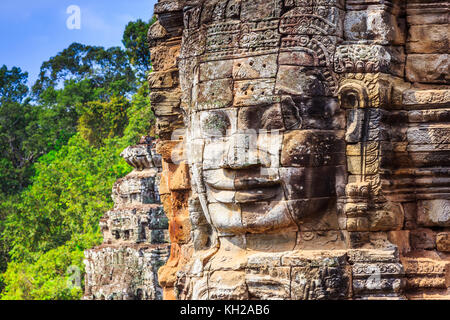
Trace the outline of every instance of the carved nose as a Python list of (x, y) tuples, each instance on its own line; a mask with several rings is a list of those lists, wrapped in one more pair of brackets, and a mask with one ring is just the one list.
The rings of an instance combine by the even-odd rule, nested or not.
[(224, 158), (222, 162), (224, 164), (224, 168), (235, 169), (246, 169), (252, 167), (259, 166), (261, 163), (258, 156), (257, 141), (257, 135), (252, 133), (248, 134), (236, 134), (232, 136), (228, 144), (228, 150), (224, 154)]

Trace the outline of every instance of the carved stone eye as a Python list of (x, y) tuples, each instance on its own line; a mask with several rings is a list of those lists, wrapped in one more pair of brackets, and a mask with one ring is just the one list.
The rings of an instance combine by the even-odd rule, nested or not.
[(221, 137), (225, 135), (227, 130), (230, 126), (230, 122), (228, 118), (225, 114), (219, 112), (215, 112), (210, 114), (205, 118), (203, 119), (202, 124), (202, 130), (205, 135), (211, 137)]

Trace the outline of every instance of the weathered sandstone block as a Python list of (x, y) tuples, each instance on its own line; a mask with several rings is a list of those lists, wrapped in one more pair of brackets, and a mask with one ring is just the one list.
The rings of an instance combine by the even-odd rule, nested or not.
[(429, 83), (439, 83), (448, 84), (450, 80), (449, 71), (450, 66), (448, 54), (409, 54), (407, 58), (406, 67), (406, 76), (408, 80), (412, 82)]
[(450, 226), (450, 200), (425, 200), (418, 202), (418, 223), (425, 226)]
[(450, 236), (449, 232), (443, 232), (437, 234), (436, 239), (437, 248), (439, 251), (448, 252), (450, 251)]
[(439, 24), (437, 25), (414, 25), (409, 28), (408, 42), (406, 48), (409, 53), (448, 53), (450, 42), (449, 44), (450, 25), (446, 24)]
[(347, 40), (354, 41), (365, 41), (382, 44), (384, 45), (389, 44), (401, 45), (405, 43), (404, 20), (398, 16), (376, 7), (372, 8), (369, 6), (367, 10), (359, 11), (348, 11), (345, 17), (344, 28), (344, 36)]

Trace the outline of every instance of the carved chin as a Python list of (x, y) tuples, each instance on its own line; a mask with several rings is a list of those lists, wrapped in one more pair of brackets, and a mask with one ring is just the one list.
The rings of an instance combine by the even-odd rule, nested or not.
[(208, 208), (212, 223), (221, 235), (232, 235), (248, 233), (265, 233), (278, 232), (287, 228), (291, 228), (296, 229), (296, 225), (291, 217), (286, 201), (267, 201), (265, 202), (256, 202), (239, 204), (233, 203), (209, 203)]

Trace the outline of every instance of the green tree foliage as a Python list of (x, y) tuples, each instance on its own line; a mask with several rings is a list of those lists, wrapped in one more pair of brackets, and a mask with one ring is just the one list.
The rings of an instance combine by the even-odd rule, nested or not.
[(41, 96), (48, 88), (52, 91), (64, 85), (66, 81), (71, 81), (72, 85), (87, 81), (90, 89), (90, 100), (101, 98), (106, 98), (113, 95), (123, 95), (132, 92), (136, 89), (136, 78), (135, 73), (132, 69), (126, 53), (119, 47), (114, 47), (107, 49), (101, 47), (84, 45), (77, 43), (73, 43), (66, 49), (42, 64), (39, 77), (36, 83), (33, 87), (33, 94)]
[[(4, 234), (4, 227), (5, 221), (8, 215), (13, 213), (8, 211), (6, 206), (5, 208), (0, 208), (0, 272), (2, 272), (6, 270), (7, 265), (9, 261), (9, 252), (10, 248), (9, 243), (3, 240), (2, 238)], [(6, 196), (0, 193), (0, 207), (9, 199)], [(3, 283), (1, 273), (0, 274), (0, 293), (3, 289)], [(10, 195), (10, 201), (14, 201), (14, 197)]]
[(65, 143), (72, 135), (76, 133), (80, 118), (87, 109), (86, 105), (93, 101), (108, 101), (117, 96), (129, 97), (136, 92), (137, 88), (136, 76), (125, 51), (118, 47), (106, 49), (102, 47), (90, 46), (74, 43), (66, 49), (42, 64), (39, 77), (32, 89), (35, 101), (44, 106), (45, 112), (41, 113), (40, 123), (48, 134), (46, 141), (49, 150), (58, 148)]
[(36, 164), (36, 175), (31, 186), (21, 194), (20, 201), (11, 204), (15, 214), (8, 216), (5, 225), (4, 239), (12, 245), (10, 253), (13, 260), (34, 260), (33, 252), (44, 252), (62, 245), (71, 239), (72, 235), (88, 234), (97, 232), (98, 226), (99, 213), (103, 213), (111, 204), (110, 195), (113, 182), (119, 177), (127, 173), (130, 167), (118, 156), (127, 143), (116, 139), (109, 140), (105, 146), (100, 148), (91, 145), (77, 134), (70, 139), (68, 144), (57, 151), (53, 151), (42, 157)]
[(127, 111), (131, 104), (125, 97), (114, 97), (109, 101), (105, 102), (99, 101), (92, 101), (83, 106), (82, 116), (80, 117), (78, 129), (82, 137), (88, 141), (92, 145), (98, 146), (102, 144), (105, 139), (123, 135), (123, 131), (128, 122)]
[(150, 100), (149, 93), (150, 95), (148, 84), (144, 83), (138, 90), (136, 94), (132, 98), (131, 102), (131, 106), (128, 110), (128, 124), (123, 133), (126, 140), (135, 143), (139, 140), (141, 136), (149, 134), (155, 137), (154, 128), (155, 117), (150, 107)]
[(126, 49), (126, 52), (128, 56), (130, 63), (137, 69), (139, 77), (143, 80), (145, 80), (145, 77), (150, 68), (150, 54), (148, 46), (147, 37), (148, 30), (151, 24), (157, 19), (155, 17), (149, 22), (145, 22), (140, 19), (136, 21), (129, 22), (126, 27), (123, 36), (122, 43)]
[(67, 144), (57, 151), (53, 151), (40, 158), (36, 165), (36, 174), (30, 187), (18, 196), (0, 204), (0, 213), (8, 213), (0, 243), (9, 244), (8, 250), (12, 260), (3, 276), (5, 287), (0, 298), (7, 299), (76, 299), (81, 297), (82, 289), (67, 288), (67, 280), (69, 276), (66, 272), (72, 265), (78, 267), (84, 276), (84, 268), (81, 257), (83, 251), (101, 242), (99, 219), (113, 205), (110, 197), (112, 184), (118, 178), (128, 173), (131, 169), (120, 156), (120, 152), (127, 146), (136, 142), (140, 136), (147, 133), (153, 117), (148, 104), (143, 103), (146, 98), (137, 93), (134, 98), (129, 109), (130, 120), (123, 137), (106, 138), (101, 147), (92, 145), (78, 134), (72, 137)]
[[(83, 133), (91, 137), (95, 136), (94, 132), (99, 129), (99, 125), (106, 124), (107, 128), (102, 128), (106, 133), (106, 137), (122, 131), (127, 123), (126, 110), (129, 104), (125, 103), (115, 111), (109, 110), (99, 123), (91, 119), (102, 107), (114, 107), (117, 103), (115, 96), (131, 96), (138, 88), (135, 73), (124, 50), (118, 47), (106, 49), (102, 47), (87, 46), (75, 42), (66, 49), (42, 64), (40, 75), (33, 88), (35, 104), (31, 105), (26, 84), (28, 75), (15, 67), (9, 70), (4, 65), (0, 70), (0, 192), (10, 194), (17, 193), (27, 186), (34, 171), (32, 165), (40, 156), (63, 145), (76, 133), (81, 118)], [(97, 140), (101, 141), (105, 136), (103, 132)], [(93, 127), (89, 128), (89, 123), (93, 123)], [(108, 100), (108, 105), (101, 105)], [(85, 130), (91, 131), (88, 135)]]
[(19, 191), (28, 184), (28, 180), (32, 173), (30, 166), (39, 156), (43, 154), (40, 147), (36, 143), (40, 143), (36, 139), (36, 130), (38, 130), (38, 119), (41, 108), (31, 105), (26, 97), (29, 89), (26, 85), (28, 74), (21, 72), (20, 68), (13, 67), (10, 71), (4, 65), (0, 70), (0, 192), (6, 194), (12, 194)]
[(14, 67), (10, 70), (4, 65), (0, 69), (0, 102), (2, 103), (6, 101), (15, 102), (21, 103), (26, 96), (28, 92), (28, 88), (26, 84), (28, 77), (28, 73), (23, 73), (20, 68)]
[[(7, 284), (1, 296), (1, 300), (66, 300), (79, 299), (82, 295), (82, 285), (84, 269), (83, 260), (83, 247), (71, 241), (70, 243), (49, 251), (44, 254), (34, 263), (20, 262), (14, 261), (9, 264), (6, 272), (2, 275), (3, 281)], [(85, 248), (88, 248), (96, 243), (89, 240), (84, 242)]]
[[(145, 38), (149, 24), (139, 21), (128, 24), (123, 37), (126, 51), (117, 47), (107, 49), (75, 43), (42, 64), (40, 75), (30, 94), (26, 85), (27, 75), (18, 68), (7, 69), (4, 65), (0, 70), (0, 273), (0, 299), (78, 299), (82, 295), (84, 283), (83, 251), (101, 243), (99, 219), (112, 205), (110, 194), (114, 181), (128, 173), (131, 169), (119, 155), (126, 146), (136, 143), (142, 135), (148, 134), (154, 119), (150, 106), (148, 87), (143, 76), (149, 69), (149, 56)], [(80, 287), (67, 284), (73, 277), (71, 270), (80, 270)]]

